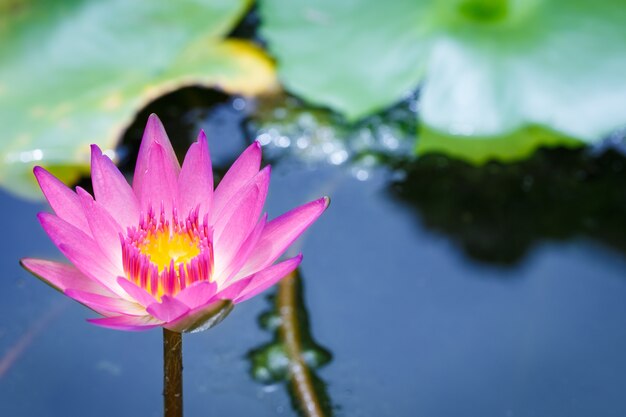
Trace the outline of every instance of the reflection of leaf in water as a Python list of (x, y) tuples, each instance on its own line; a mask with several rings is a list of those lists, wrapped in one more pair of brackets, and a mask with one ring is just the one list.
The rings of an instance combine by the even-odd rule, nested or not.
[(250, 2), (245, 0), (212, 0), (167, 2), (114, 0), (105, 2), (74, 0), (70, 2), (33, 1), (11, 8), (17, 10), (16, 18), (0, 16), (0, 173), (0, 184), (22, 194), (32, 194), (35, 189), (30, 170), (34, 164), (42, 164), (53, 169), (62, 167), (68, 180), (84, 171), (89, 159), (89, 144), (96, 143), (110, 151), (136, 111), (147, 102), (167, 92), (189, 85), (200, 85), (217, 87), (225, 91), (253, 95), (276, 87), (272, 64), (261, 50), (248, 42), (223, 38), (247, 10)]
[(546, 239), (568, 239), (586, 235), (626, 253), (626, 190), (626, 158), (611, 149), (598, 156), (582, 150), (541, 150), (526, 161), (510, 164), (489, 163), (480, 168), (439, 155), (425, 156), (415, 161), (401, 165), (407, 176), (393, 185), (393, 191), (398, 197), (414, 207), (425, 226), (445, 234), (458, 243), (469, 256), (482, 261), (505, 264), (517, 262), (536, 242)]
[(314, 341), (309, 330), (308, 314), (304, 306), (302, 290), (302, 281), (297, 271), (279, 283), (272, 310), (260, 316), (261, 325), (266, 329), (274, 332), (274, 340), (250, 352), (249, 357), (252, 364), (252, 374), (255, 379), (264, 383), (272, 383), (285, 380), (289, 381), (289, 391), (295, 409), (303, 416), (332, 416), (331, 402), (324, 383), (312, 370), (331, 362), (331, 354)]

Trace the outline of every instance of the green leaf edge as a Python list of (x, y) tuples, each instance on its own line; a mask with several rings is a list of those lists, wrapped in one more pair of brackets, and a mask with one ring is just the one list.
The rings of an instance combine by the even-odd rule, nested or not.
[(490, 161), (511, 162), (522, 160), (530, 156), (540, 147), (552, 148), (561, 147), (572, 149), (584, 147), (586, 143), (573, 137), (536, 125), (530, 125), (507, 135), (494, 137), (455, 136), (443, 133), (424, 127), (419, 132), (414, 150), (416, 155), (440, 153), (453, 158), (462, 159), (475, 165), (482, 165)]

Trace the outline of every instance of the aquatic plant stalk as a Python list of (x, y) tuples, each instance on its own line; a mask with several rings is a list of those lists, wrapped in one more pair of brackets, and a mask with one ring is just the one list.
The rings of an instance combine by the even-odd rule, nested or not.
[(294, 394), (299, 404), (301, 412), (307, 417), (323, 417), (327, 414), (325, 414), (316, 393), (309, 369), (302, 356), (301, 336), (297, 316), (297, 305), (296, 296), (297, 276), (295, 271), (279, 283), (277, 298), (277, 302), (280, 307), (281, 321), (281, 325), (279, 331), (285, 344), (286, 352), (289, 358), (289, 372), (293, 387)]
[(183, 373), (182, 350), (182, 334), (163, 328), (163, 335), (164, 371), (164, 385), (163, 389), (164, 405), (164, 417), (183, 417)]

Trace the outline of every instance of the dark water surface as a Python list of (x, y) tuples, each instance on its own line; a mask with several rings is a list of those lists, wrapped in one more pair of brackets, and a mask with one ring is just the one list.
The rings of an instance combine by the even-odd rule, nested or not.
[[(332, 195), (332, 205), (301, 242), (304, 259), (301, 270), (312, 337), (332, 353), (332, 361), (314, 372), (326, 385), (335, 416), (503, 416), (619, 417), (626, 415), (626, 260), (621, 243), (626, 232), (615, 219), (600, 234), (574, 227), (566, 234), (535, 233), (532, 242), (505, 259), (474, 256), (451, 223), (457, 216), (480, 211), (466, 201), (453, 198), (461, 191), (452, 188), (449, 200), (425, 191), (425, 184), (412, 188), (384, 169), (371, 171), (366, 181), (357, 180), (348, 167), (329, 164), (306, 165), (282, 159), (275, 164), (266, 208), (272, 218), (294, 206), (324, 194)], [(45, 205), (20, 201), (0, 191), (2, 243), (0, 294), (0, 416), (158, 416), (162, 414), (161, 332), (127, 333), (98, 328), (83, 321), (93, 313), (68, 300), (22, 270), (17, 259), (26, 256), (61, 259), (34, 217)], [(184, 336), (186, 416), (254, 416), (297, 415), (284, 383), (264, 385), (252, 378), (249, 352), (271, 342), (273, 335), (259, 326), (258, 318), (271, 304), (262, 296), (239, 305), (226, 321), (210, 331)], [(246, 146), (242, 134), (221, 111), (206, 118), (213, 155), (224, 166)], [(557, 224), (568, 209), (567, 200), (555, 209), (531, 211), (517, 227), (506, 224), (506, 235), (496, 234), (498, 244), (481, 247), (483, 251), (515, 244), (535, 224)], [(618, 181), (610, 180), (617, 197), (595, 205), (612, 208), (616, 219), (625, 218)], [(462, 236), (492, 236), (493, 222), (484, 219), (463, 230)], [(442, 180), (427, 170), (420, 176), (407, 169), (411, 183)], [(597, 220), (606, 213), (594, 206), (580, 216)], [(563, 189), (561, 182), (546, 190), (547, 196)], [(524, 204), (523, 197), (513, 196), (510, 205)], [(569, 189), (574, 206), (578, 188)], [(444, 201), (456, 201), (454, 210)]]

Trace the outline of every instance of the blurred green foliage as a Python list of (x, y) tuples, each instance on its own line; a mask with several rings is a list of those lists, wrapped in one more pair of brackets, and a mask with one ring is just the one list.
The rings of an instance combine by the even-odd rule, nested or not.
[(0, 25), (0, 184), (22, 195), (38, 194), (31, 171), (33, 165), (40, 163), (69, 181), (85, 172), (89, 162), (89, 144), (96, 143), (111, 154), (125, 127), (132, 122), (135, 113), (148, 102), (166, 93), (187, 85), (214, 86), (230, 93), (255, 94), (276, 89), (273, 66), (262, 50), (249, 42), (224, 38), (250, 7), (248, 0), (211, 0), (166, 2), (113, 0), (98, 2), (83, 0), (57, 1), (3, 1)]
[[(573, 141), (596, 142), (626, 122), (626, 3), (622, 0), (405, 0), (381, 2), (371, 0), (317, 1), (294, 0), (286, 3), (279, 0), (262, 0), (260, 4), (263, 24), (261, 30), (271, 53), (278, 59), (279, 75), (286, 88), (311, 102), (335, 108), (353, 120), (388, 107), (420, 84), (419, 116), (423, 125), (444, 139), (419, 146), (422, 151), (433, 150), (448, 152), (473, 161), (482, 161), (492, 158), (511, 159), (525, 157), (538, 146), (571, 145)], [(481, 138), (474, 146), (467, 139)], [(539, 133), (531, 139), (528, 132)], [(455, 136), (463, 141), (449, 140)]]
[[(346, 117), (308, 106), (310, 112), (330, 114), (328, 124), (337, 137), (364, 144), (373, 142), (362, 135), (351, 134), (374, 119), (365, 116), (375, 114), (380, 126), (393, 125), (386, 118), (392, 105), (410, 100), (410, 116), (419, 127), (411, 136), (415, 150), (417, 154), (442, 153), (479, 164), (492, 160), (511, 161), (527, 157), (540, 147), (574, 147), (598, 141), (626, 122), (626, 3), (621, 0), (400, 0), (382, 3), (371, 0), (320, 0), (315, 2), (258, 0), (260, 23), (253, 10), (244, 35), (252, 38), (259, 23), (261, 36), (277, 61), (281, 80), (286, 90), (316, 106), (328, 106)], [(250, 40), (232, 39), (233, 30), (250, 9), (250, 0), (182, 0), (176, 3), (114, 0), (95, 2), (84, 0), (0, 0), (0, 184), (22, 195), (39, 195), (30, 171), (35, 164), (44, 165), (68, 183), (88, 172), (89, 144), (96, 143), (115, 158), (115, 146), (140, 109), (165, 94), (187, 86), (203, 86), (243, 95), (272, 94), (279, 90), (272, 60)], [(336, 143), (333, 161), (344, 160), (348, 147)], [(280, 126), (267, 130), (268, 134), (286, 130)], [(417, 102), (411, 98), (417, 88)]]

